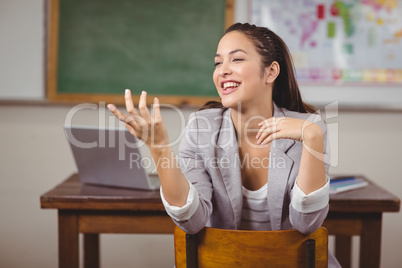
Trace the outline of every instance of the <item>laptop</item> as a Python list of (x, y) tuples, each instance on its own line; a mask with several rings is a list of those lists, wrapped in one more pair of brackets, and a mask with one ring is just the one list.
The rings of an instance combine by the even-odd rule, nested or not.
[(152, 158), (142, 158), (139, 147), (146, 146), (125, 129), (108, 129), (95, 127), (79, 126), (64, 126), (65, 134), (67, 139), (70, 144), (78, 170), (80, 179), (83, 183), (90, 184), (114, 187), (119, 187), (146, 190), (157, 190), (160, 186), (160, 182), (157, 174), (147, 174), (146, 167), (152, 167), (153, 163)]

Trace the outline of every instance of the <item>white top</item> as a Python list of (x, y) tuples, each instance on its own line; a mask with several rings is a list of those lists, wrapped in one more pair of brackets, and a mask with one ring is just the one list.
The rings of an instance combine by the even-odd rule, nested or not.
[[(309, 213), (317, 211), (324, 208), (328, 204), (329, 200), (329, 178), (327, 175), (327, 181), (325, 185), (321, 188), (307, 195), (300, 189), (296, 182), (293, 188), (292, 195), (291, 204), (293, 208), (301, 213)], [(199, 198), (198, 193), (195, 187), (189, 182), (190, 187), (187, 199), (187, 203), (182, 207), (171, 206), (165, 199), (163, 195), (163, 190), (161, 186), (160, 190), (161, 198), (167, 212), (169, 216), (170, 216), (177, 221), (185, 221), (191, 218), (197, 209), (199, 204)]]
[(239, 229), (244, 230), (271, 230), (271, 227), (269, 214), (267, 194), (267, 183), (259, 189), (254, 191), (246, 189), (243, 185), (242, 187), (243, 199), (243, 205), (242, 212), (241, 221)]

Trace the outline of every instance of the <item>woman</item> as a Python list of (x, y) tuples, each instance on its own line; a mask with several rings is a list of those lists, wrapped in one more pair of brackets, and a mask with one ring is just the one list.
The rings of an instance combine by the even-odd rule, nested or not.
[[(159, 109), (159, 101), (155, 97), (153, 119), (149, 114), (146, 104), (146, 93), (142, 92), (139, 103), (139, 113), (134, 107), (130, 91), (126, 90), (125, 98), (128, 115), (123, 114), (112, 105), (108, 106), (115, 116), (122, 120), (131, 133), (148, 145), (155, 163), (165, 162), (164, 168), (157, 166), (161, 184), (161, 197), (168, 213), (179, 227), (188, 233), (196, 233), (206, 226), (229, 229), (270, 230), (296, 229), (305, 234), (311, 233), (321, 226), (328, 212), (329, 186), (327, 173), (329, 167), (326, 151), (326, 126), (313, 107), (303, 103), (295, 77), (289, 52), (283, 41), (269, 29), (247, 24), (238, 23), (231, 26), (219, 42), (215, 59), (214, 82), (222, 103), (208, 103), (198, 112), (191, 116), (179, 149), (180, 169), (176, 164), (176, 160), (169, 145), (169, 140)], [(335, 267), (340, 266), (331, 254), (329, 264)]]

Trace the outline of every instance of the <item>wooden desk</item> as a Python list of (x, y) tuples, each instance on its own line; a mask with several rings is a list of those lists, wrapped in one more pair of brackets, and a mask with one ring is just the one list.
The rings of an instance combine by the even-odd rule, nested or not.
[[(40, 197), (41, 208), (58, 209), (59, 257), (59, 267), (79, 267), (79, 233), (84, 233), (84, 267), (99, 267), (99, 233), (132, 233), (173, 234), (174, 224), (166, 213), (160, 199), (159, 191), (142, 191), (102, 187), (81, 184), (76, 173), (65, 181)], [(330, 234), (336, 236), (336, 255), (343, 267), (350, 267), (351, 243), (351, 235), (360, 235), (360, 267), (379, 267), (380, 263), (382, 216), (382, 212), (399, 212), (401, 200), (371, 182), (367, 187), (361, 189), (330, 196), (330, 211), (327, 219), (324, 223)]]

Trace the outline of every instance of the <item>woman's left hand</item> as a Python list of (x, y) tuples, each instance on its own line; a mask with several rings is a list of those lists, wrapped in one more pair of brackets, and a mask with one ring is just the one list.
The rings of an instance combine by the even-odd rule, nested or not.
[(259, 123), (260, 129), (256, 136), (257, 140), (257, 144), (265, 145), (271, 142), (276, 139), (291, 139), (303, 142), (307, 138), (313, 137), (317, 135), (322, 135), (322, 131), (319, 126), (311, 122), (306, 120), (284, 117), (272, 117)]

